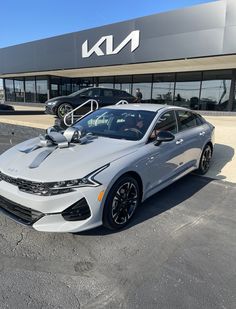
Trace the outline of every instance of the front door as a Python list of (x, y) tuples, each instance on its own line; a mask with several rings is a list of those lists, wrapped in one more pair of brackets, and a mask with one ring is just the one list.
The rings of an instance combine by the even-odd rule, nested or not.
[[(152, 134), (151, 134), (149, 143), (146, 146), (146, 155), (144, 161), (144, 173), (143, 177), (146, 178), (146, 189), (145, 187), (146, 197), (147, 197), (153, 194), (163, 187), (165, 187), (166, 183), (179, 174), (184, 161), (184, 147), (181, 141), (178, 137), (177, 128), (177, 124), (175, 115), (174, 111), (169, 111), (162, 114), (158, 119), (155, 127)], [(162, 142), (159, 146), (155, 146), (154, 143), (157, 133), (161, 131), (169, 131), (175, 135), (175, 140), (168, 142)]]

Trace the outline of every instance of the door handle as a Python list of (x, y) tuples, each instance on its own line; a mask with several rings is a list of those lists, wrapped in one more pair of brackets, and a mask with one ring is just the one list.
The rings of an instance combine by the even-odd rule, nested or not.
[(203, 131), (199, 133), (200, 136), (204, 136), (206, 132), (204, 131)]
[(177, 146), (178, 144), (182, 144), (184, 140), (182, 139), (180, 139), (176, 141)]

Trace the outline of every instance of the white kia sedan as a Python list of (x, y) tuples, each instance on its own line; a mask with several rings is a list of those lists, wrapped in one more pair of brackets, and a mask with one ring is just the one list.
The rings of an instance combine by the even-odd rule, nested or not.
[(58, 131), (53, 127), (47, 130), (47, 134), (24, 142), (13, 147), (0, 156), (0, 210), (7, 215), (20, 223), (30, 226), (39, 231), (54, 232), (75, 232), (87, 230), (102, 225), (110, 229), (120, 229), (129, 223), (133, 216), (138, 205), (149, 197), (190, 172), (197, 170), (200, 174), (204, 174), (208, 171), (213, 150), (214, 140), (214, 127), (198, 114), (187, 109), (172, 106), (151, 104), (128, 104), (102, 108), (85, 116), (70, 127), (64, 131)]

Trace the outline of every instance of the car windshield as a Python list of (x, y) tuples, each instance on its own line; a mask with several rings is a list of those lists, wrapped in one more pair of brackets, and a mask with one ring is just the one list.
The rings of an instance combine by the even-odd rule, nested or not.
[(74, 124), (73, 127), (78, 128), (82, 127), (86, 133), (90, 133), (95, 135), (118, 139), (133, 140), (133, 141), (140, 140), (145, 134), (156, 114), (155, 112), (138, 110), (114, 109), (99, 109), (88, 115)]
[(69, 95), (67, 96), (73, 97), (78, 95), (88, 90), (88, 88), (84, 88), (82, 89), (72, 93)]

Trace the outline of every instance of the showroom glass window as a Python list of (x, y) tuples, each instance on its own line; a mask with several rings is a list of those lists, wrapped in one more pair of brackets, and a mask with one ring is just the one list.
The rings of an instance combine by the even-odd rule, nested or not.
[(18, 102), (24, 102), (24, 80), (23, 78), (19, 78), (18, 80), (18, 78), (14, 80), (15, 96), (15, 101)]
[(13, 79), (5, 79), (5, 97), (6, 101), (15, 101), (14, 83)]
[(72, 90), (71, 81), (69, 78), (61, 78), (61, 95), (64, 96), (71, 94)]
[(61, 90), (60, 92), (61, 84), (61, 79), (62, 78), (53, 76), (51, 77), (50, 78), (50, 97), (53, 98), (61, 95)]
[(36, 87), (35, 78), (33, 77), (26, 77), (25, 80), (25, 101), (28, 102), (35, 102), (36, 100)]
[(211, 71), (203, 73), (203, 77), (201, 95), (199, 107), (200, 110), (206, 110), (225, 111), (229, 110), (229, 99), (231, 83), (232, 75), (232, 70), (223, 70), (221, 71)]
[(99, 87), (108, 88), (112, 88), (113, 90), (114, 86), (114, 77), (112, 76), (108, 76), (110, 77), (99, 77), (98, 82)]
[(128, 75), (124, 76), (115, 76), (115, 81), (114, 88), (116, 89), (123, 90), (131, 94), (132, 94), (132, 76), (127, 76)]
[(47, 79), (39, 77), (36, 77), (36, 88), (37, 98), (37, 102), (44, 103), (47, 99), (48, 87), (48, 83)]
[(75, 92), (81, 89), (89, 87), (94, 87), (95, 85), (95, 81), (93, 77), (86, 77), (84, 78), (75, 78), (71, 79), (71, 93)]
[(133, 93), (132, 93), (135, 97), (136, 91), (136, 89), (139, 88), (141, 93), (142, 93), (142, 102), (150, 102), (151, 100), (152, 79), (152, 76), (151, 74), (149, 75), (134, 75), (133, 78)]
[(186, 73), (177, 73), (176, 78), (175, 92), (174, 101), (174, 105), (189, 108), (196, 110), (200, 109), (199, 108), (199, 102), (200, 90), (202, 74), (201, 72), (190, 72)]
[(4, 92), (3, 85), (3, 81), (4, 80), (0, 79), (0, 101), (4, 99)]
[(173, 104), (174, 91), (174, 87), (175, 75), (173, 74), (154, 74), (153, 79), (152, 101), (153, 103), (164, 104)]

